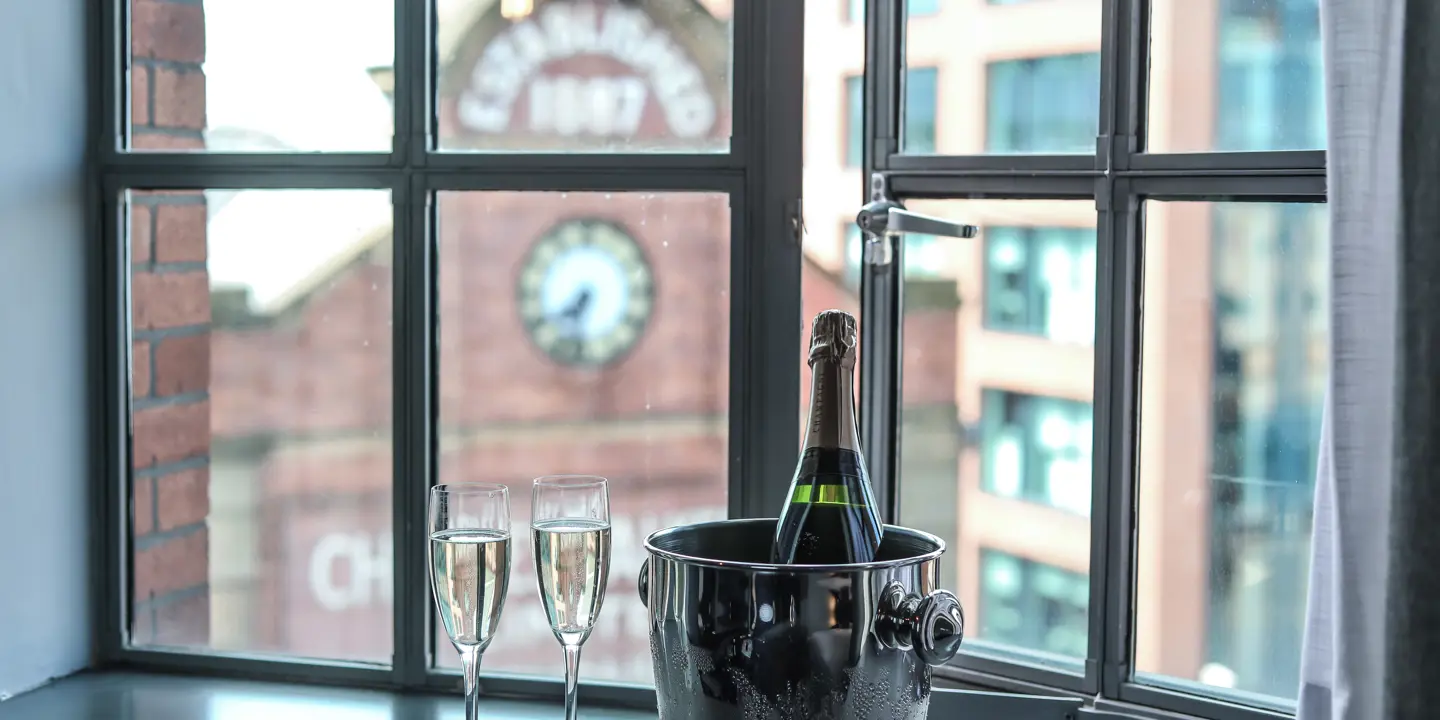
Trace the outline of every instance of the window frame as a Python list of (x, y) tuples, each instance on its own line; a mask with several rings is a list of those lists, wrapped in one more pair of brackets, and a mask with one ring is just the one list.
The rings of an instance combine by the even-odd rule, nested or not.
[[(86, 161), (89, 229), (98, 243), (90, 254), (91, 388), (101, 411), (93, 413), (92, 578), (97, 667), (453, 692), (458, 674), (428, 666), (432, 638), (424, 595), (395, 593), (393, 665), (128, 647), (129, 491), (129, 265), (122, 191), (129, 189), (274, 189), (377, 188), (392, 192), (395, 235), (394, 475), (395, 579), (397, 586), (424, 582), (422, 540), (409, 530), (423, 522), (424, 488), (434, 481), (434, 193), (443, 190), (634, 190), (727, 192), (732, 200), (731, 444), (747, 450), (732, 456), (729, 479), (731, 517), (772, 516), (786, 489), (772, 477), (787, 477), (793, 467), (800, 389), (794, 354), (800, 338), (799, 251), (803, 57), (804, 3), (736, 2), (733, 36), (732, 116), (737, 120), (728, 153), (472, 154), (433, 151), (430, 3), (395, 1), (394, 143), (389, 153), (133, 153), (118, 149), (127, 124), (128, 10), (127, 0), (89, 0), (87, 32), (90, 117)], [(1095, 153), (1071, 155), (916, 155), (899, 153), (904, 75), (904, 3), (866, 2), (861, 200), (872, 197), (925, 198), (1086, 199), (1097, 204), (1097, 276), (1095, 358), (1094, 437), (1092, 476), (1089, 651), (1083, 676), (1027, 663), (964, 654), (936, 675), (967, 687), (1057, 696), (1048, 706), (1069, 714), (1083, 701), (1098, 710), (1160, 717), (1166, 712), (1238, 720), (1289, 717), (1287, 708), (1242, 705), (1135, 682), (1131, 676), (1140, 294), (1145, 199), (1325, 202), (1325, 150), (1153, 153), (1144, 152), (1149, 4), (1144, 0), (1096, 0), (1102, 3), (1100, 108)], [(898, 518), (900, 279), (862, 264), (862, 431), (876, 492), (888, 520)], [(560, 679), (485, 675), (488, 694), (556, 700), (564, 693)], [(586, 682), (586, 702), (654, 708), (654, 690), (644, 686)], [(935, 708), (951, 707), (956, 697), (938, 690)], [(903, 268), (903, 243), (896, 244), (894, 263)]]
[[(1326, 150), (1219, 151), (1150, 153), (1144, 145), (1148, 107), (1149, 0), (1097, 0), (1101, 7), (1099, 119), (1094, 153), (1070, 154), (981, 155), (903, 154), (898, 131), (904, 127), (905, 17), (902, 3), (868, 3), (866, 38), (866, 125), (862, 196), (866, 199), (1087, 199), (1095, 203), (1097, 236), (1090, 559), (1089, 646), (1082, 676), (1034, 663), (961, 653), (952, 663), (936, 670), (937, 676), (982, 688), (1061, 695), (1085, 700), (1087, 713), (1158, 717), (1190, 716), (1228, 720), (1255, 720), (1294, 717), (1294, 704), (1256, 702), (1250, 705), (1136, 681), (1133, 667), (1139, 426), (1140, 314), (1145, 201), (1161, 200), (1325, 203)], [(862, 354), (868, 361), (862, 384), (861, 432), (871, 473), (888, 523), (900, 517), (898, 508), (901, 320), (902, 274), (865, 264), (861, 275)], [(893, 267), (903, 267), (904, 243), (893, 243)]]
[[(91, 389), (101, 410), (93, 414), (92, 562), (90, 566), (96, 667), (398, 689), (455, 691), (459, 670), (435, 667), (433, 629), (428, 594), (395, 592), (393, 604), (393, 654), (389, 665), (175, 647), (128, 646), (132, 542), (130, 536), (130, 266), (126, 191), (152, 189), (382, 189), (391, 193), (394, 245), (392, 393), (392, 510), (395, 587), (425, 586), (425, 541), (416, 531), (424, 525), (426, 489), (436, 481), (437, 397), (436, 193), (446, 191), (630, 191), (726, 193), (730, 199), (731, 262), (729, 444), (746, 452), (730, 453), (727, 488), (730, 517), (772, 516), (787, 488), (770, 480), (793, 471), (800, 389), (795, 357), (801, 332), (799, 217), (803, 103), (803, 3), (737, 2), (732, 19), (731, 146), (727, 152), (611, 153), (471, 153), (440, 151), (434, 127), (433, 3), (394, 0), (393, 142), (389, 153), (249, 153), (128, 151), (129, 0), (87, 0), (88, 118), (86, 153), (88, 228), (97, 243), (88, 255)], [(564, 694), (563, 679), (485, 673), (484, 694), (558, 701)], [(610, 682), (583, 682), (590, 704), (654, 709), (657, 695), (650, 686)]]

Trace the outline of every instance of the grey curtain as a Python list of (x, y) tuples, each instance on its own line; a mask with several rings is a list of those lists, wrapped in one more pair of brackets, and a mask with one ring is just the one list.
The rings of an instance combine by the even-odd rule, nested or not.
[(1410, 0), (1406, 5), (1401, 129), (1401, 213), (1397, 326), (1395, 475), (1393, 483), (1386, 644), (1386, 697), (1388, 717), (1406, 720), (1440, 717), (1440, 93), (1440, 13), (1435, 0)]
[(1316, 484), (1316, 501), (1311, 570), (1299, 698), (1299, 720), (1377, 720), (1385, 716), (1387, 582), (1392, 474), (1396, 353), (1397, 265), (1400, 243), (1400, 123), (1406, 0), (1321, 0), (1321, 20), (1325, 57), (1328, 136), (1328, 183), (1332, 261), (1331, 385), (1324, 417)]

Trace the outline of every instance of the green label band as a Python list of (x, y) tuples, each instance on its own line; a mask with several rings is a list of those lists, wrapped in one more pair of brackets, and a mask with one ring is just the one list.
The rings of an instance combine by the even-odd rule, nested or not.
[(846, 485), (802, 485), (796, 487), (791, 502), (803, 504), (824, 505), (852, 505), (849, 489)]

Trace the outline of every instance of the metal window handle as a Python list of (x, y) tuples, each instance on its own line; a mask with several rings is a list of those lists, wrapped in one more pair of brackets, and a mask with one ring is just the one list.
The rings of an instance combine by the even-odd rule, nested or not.
[(866, 204), (859, 211), (855, 222), (864, 234), (865, 250), (865, 260), (867, 264), (884, 266), (893, 263), (893, 238), (904, 233), (912, 233), (957, 238), (973, 238), (979, 233), (979, 227), (909, 211), (901, 204), (893, 200), (879, 199)]

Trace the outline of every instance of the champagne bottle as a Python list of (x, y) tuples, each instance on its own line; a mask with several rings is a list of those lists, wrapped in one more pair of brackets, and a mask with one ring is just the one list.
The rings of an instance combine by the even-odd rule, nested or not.
[(872, 562), (881, 542), (883, 527), (859, 444), (853, 391), (857, 344), (856, 318), (840, 310), (826, 310), (815, 316), (808, 362), (812, 370), (811, 403), (807, 431), (787, 500), (777, 526), (771, 561), (783, 564), (830, 564)]

